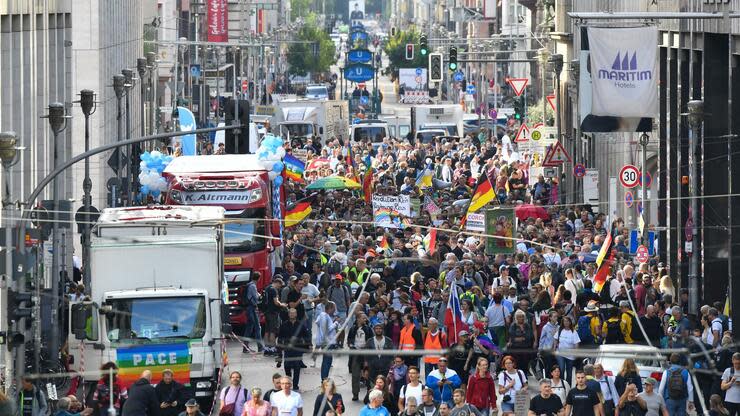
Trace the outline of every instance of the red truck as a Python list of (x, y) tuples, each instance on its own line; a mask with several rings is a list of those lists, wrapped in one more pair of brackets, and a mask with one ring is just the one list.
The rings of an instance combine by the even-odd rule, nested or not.
[(270, 180), (266, 169), (256, 155), (238, 155), (183, 156), (175, 158), (165, 169), (164, 176), (168, 183), (165, 203), (171, 205), (213, 205), (225, 208), (227, 220), (224, 229), (224, 255), (225, 277), (228, 287), (231, 325), (243, 326), (246, 322), (246, 312), (244, 304), (244, 289), (253, 272), (260, 272), (260, 278), (256, 284), (260, 291), (271, 282), (275, 265), (279, 260), (282, 242), (280, 238), (280, 221), (273, 221), (276, 202), (280, 207), (280, 212), (284, 211), (284, 198), (281, 187), (276, 188)]

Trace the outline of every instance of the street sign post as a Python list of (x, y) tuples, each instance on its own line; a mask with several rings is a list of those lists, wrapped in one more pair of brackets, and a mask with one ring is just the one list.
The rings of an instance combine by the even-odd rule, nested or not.
[(464, 80), (464, 76), (463, 72), (459, 71), (458, 71), (454, 73), (453, 77), (455, 82), (461, 82)]
[(466, 93), (470, 95), (474, 95), (476, 93), (476, 89), (475, 85), (471, 84), (468, 84), (466, 89)]
[(620, 170), (619, 177), (620, 181), (623, 186), (627, 188), (632, 188), (638, 185), (640, 176), (640, 172), (638, 168), (633, 165), (626, 165)]
[(573, 170), (574, 176), (578, 178), (582, 178), (585, 174), (586, 173), (586, 169), (584, 165), (580, 163), (579, 163), (574, 166)]

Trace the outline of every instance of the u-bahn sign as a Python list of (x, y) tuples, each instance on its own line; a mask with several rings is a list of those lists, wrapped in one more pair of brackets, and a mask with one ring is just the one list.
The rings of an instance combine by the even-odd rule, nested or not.
[(367, 49), (356, 49), (349, 51), (347, 57), (348, 61), (352, 63), (366, 63), (372, 60), (372, 52)]
[(356, 63), (346, 67), (344, 71), (344, 76), (346, 80), (353, 82), (364, 82), (373, 79), (374, 75), (374, 70), (372, 66), (367, 64), (361, 63)]

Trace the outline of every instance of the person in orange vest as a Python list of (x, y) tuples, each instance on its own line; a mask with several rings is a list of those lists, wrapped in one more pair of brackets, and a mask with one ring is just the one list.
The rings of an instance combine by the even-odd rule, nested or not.
[[(411, 351), (423, 348), (423, 343), (421, 331), (414, 325), (413, 317), (410, 313), (403, 315), (403, 328), (401, 329), (399, 343), (399, 349), (403, 351)], [(414, 366), (418, 367), (419, 355), (404, 355), (404, 361), (407, 366)]]
[[(424, 350), (439, 350), (440, 352), (448, 347), (448, 343), (446, 335), (444, 332), (438, 329), (438, 323), (437, 319), (432, 317), (428, 321), (428, 330), (424, 338)], [(438, 355), (424, 355), (425, 373), (427, 375), (433, 370), (438, 368), (438, 364), (440, 356)]]

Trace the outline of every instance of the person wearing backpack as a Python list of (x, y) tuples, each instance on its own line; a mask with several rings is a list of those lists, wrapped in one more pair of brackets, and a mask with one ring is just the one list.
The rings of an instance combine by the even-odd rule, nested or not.
[(623, 335), (624, 343), (628, 344), (632, 344), (643, 338), (639, 328), (639, 323), (637, 322), (637, 318), (632, 309), (629, 301), (624, 300), (619, 302), (620, 312), (620, 329)]
[(717, 309), (713, 308), (709, 308), (707, 314), (710, 325), (709, 332), (707, 338), (707, 343), (711, 345), (713, 348), (717, 348), (720, 344), (724, 330), (722, 320), (718, 317), (719, 313)]
[(18, 394), (18, 415), (23, 416), (29, 415), (34, 416), (45, 416), (48, 412), (48, 407), (46, 397), (43, 391), (33, 384), (33, 380), (27, 376), (23, 376), (21, 383), (21, 388)]
[(597, 316), (598, 309), (596, 301), (589, 301), (584, 310), (585, 314), (578, 319), (577, 324), (577, 332), (581, 341), (579, 346), (582, 348), (593, 348), (597, 343), (597, 331), (600, 329), (599, 320)]
[(219, 416), (238, 416), (243, 414), (243, 410), (246, 402), (251, 400), (251, 394), (241, 385), (242, 375), (237, 371), (232, 371), (229, 376), (229, 384), (220, 391), (219, 398)]
[(665, 400), (669, 416), (686, 416), (687, 412), (687, 404), (690, 411), (694, 408), (693, 402), (694, 392), (692, 380), (687, 369), (680, 366), (681, 356), (677, 353), (672, 353), (670, 357), (670, 367), (664, 371), (659, 388), (659, 393)]
[(609, 317), (602, 325), (602, 344), (624, 344), (624, 339), (621, 327), (621, 320), (618, 311), (612, 308), (608, 311)]

